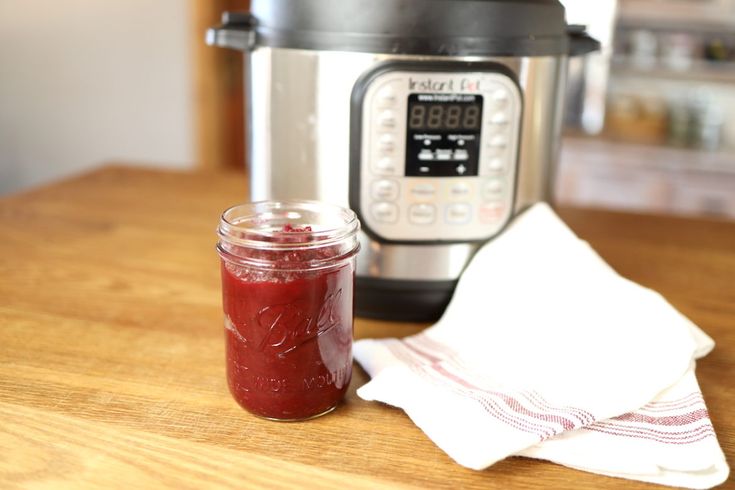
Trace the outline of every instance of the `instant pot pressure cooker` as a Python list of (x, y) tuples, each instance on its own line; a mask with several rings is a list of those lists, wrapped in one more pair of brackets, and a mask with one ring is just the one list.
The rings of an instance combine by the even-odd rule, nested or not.
[(424, 321), (438, 319), (450, 298), (460, 274), (478, 247), (501, 232), (513, 215), (536, 201), (549, 199), (560, 138), (562, 100), (568, 55), (584, 54), (600, 46), (579, 27), (566, 25), (563, 6), (556, 0), (252, 0), (251, 13), (226, 13), (221, 26), (208, 31), (208, 43), (245, 51), (250, 189), (252, 200), (302, 198), (349, 205), (362, 221), (361, 246), (357, 268), (356, 310), (359, 315), (386, 319)]

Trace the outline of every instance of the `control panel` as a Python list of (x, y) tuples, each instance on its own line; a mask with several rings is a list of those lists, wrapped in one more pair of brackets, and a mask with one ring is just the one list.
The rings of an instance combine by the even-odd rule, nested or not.
[(358, 183), (353, 183), (359, 190), (359, 211), (364, 227), (384, 239), (394, 241), (456, 241), (488, 239), (498, 233), (510, 218), (514, 198), (522, 104), (520, 90), (508, 75), (495, 71), (466, 72), (386, 71), (374, 77), (366, 88), (362, 100), (361, 139)]

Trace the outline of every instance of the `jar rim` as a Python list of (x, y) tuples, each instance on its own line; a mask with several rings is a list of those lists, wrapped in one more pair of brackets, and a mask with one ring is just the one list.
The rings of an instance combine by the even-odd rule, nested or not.
[[(329, 203), (319, 201), (291, 199), (292, 200), (269, 200), (250, 202), (231, 206), (222, 213), (217, 231), (220, 240), (235, 245), (263, 250), (274, 250), (283, 251), (321, 248), (337, 244), (355, 235), (361, 227), (356, 214), (351, 209)], [(310, 222), (311, 230), (297, 230), (284, 232), (282, 222), (296, 222), (305, 216), (319, 216), (321, 222)], [(278, 239), (286, 235), (297, 240), (282, 241)], [(269, 223), (282, 223), (277, 226), (268, 226)]]

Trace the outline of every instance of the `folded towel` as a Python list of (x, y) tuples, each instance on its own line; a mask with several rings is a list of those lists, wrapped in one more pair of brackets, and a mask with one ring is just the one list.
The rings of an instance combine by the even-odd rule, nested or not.
[(481, 470), (510, 455), (520, 455), (541, 458), (597, 473), (694, 488), (705, 488), (724, 482), (729, 471), (708, 416), (694, 374), (694, 359), (712, 349), (712, 340), (656, 293), (619, 276), (584, 242), (578, 239), (544, 203), (524, 212), (502, 235), (481, 248), (464, 273), (441, 321), (419, 334), (405, 339), (361, 340), (354, 345), (355, 357), (373, 379), (357, 391), (360, 397), (401, 407), (434, 442), (461, 465)]

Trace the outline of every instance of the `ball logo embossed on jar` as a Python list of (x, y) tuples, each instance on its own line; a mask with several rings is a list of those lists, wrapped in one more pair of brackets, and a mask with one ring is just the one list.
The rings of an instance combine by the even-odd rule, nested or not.
[[(265, 333), (259, 341), (252, 342), (257, 350), (272, 349), (280, 356), (284, 356), (301, 345), (326, 333), (332, 329), (340, 325), (340, 317), (338, 309), (342, 295), (342, 289), (327, 295), (315, 315), (310, 315), (308, 311), (311, 304), (305, 300), (301, 300), (286, 304), (266, 306), (259, 311), (256, 316), (257, 329), (252, 329), (251, 332), (259, 331)], [(248, 339), (248, 344), (252, 343)]]

